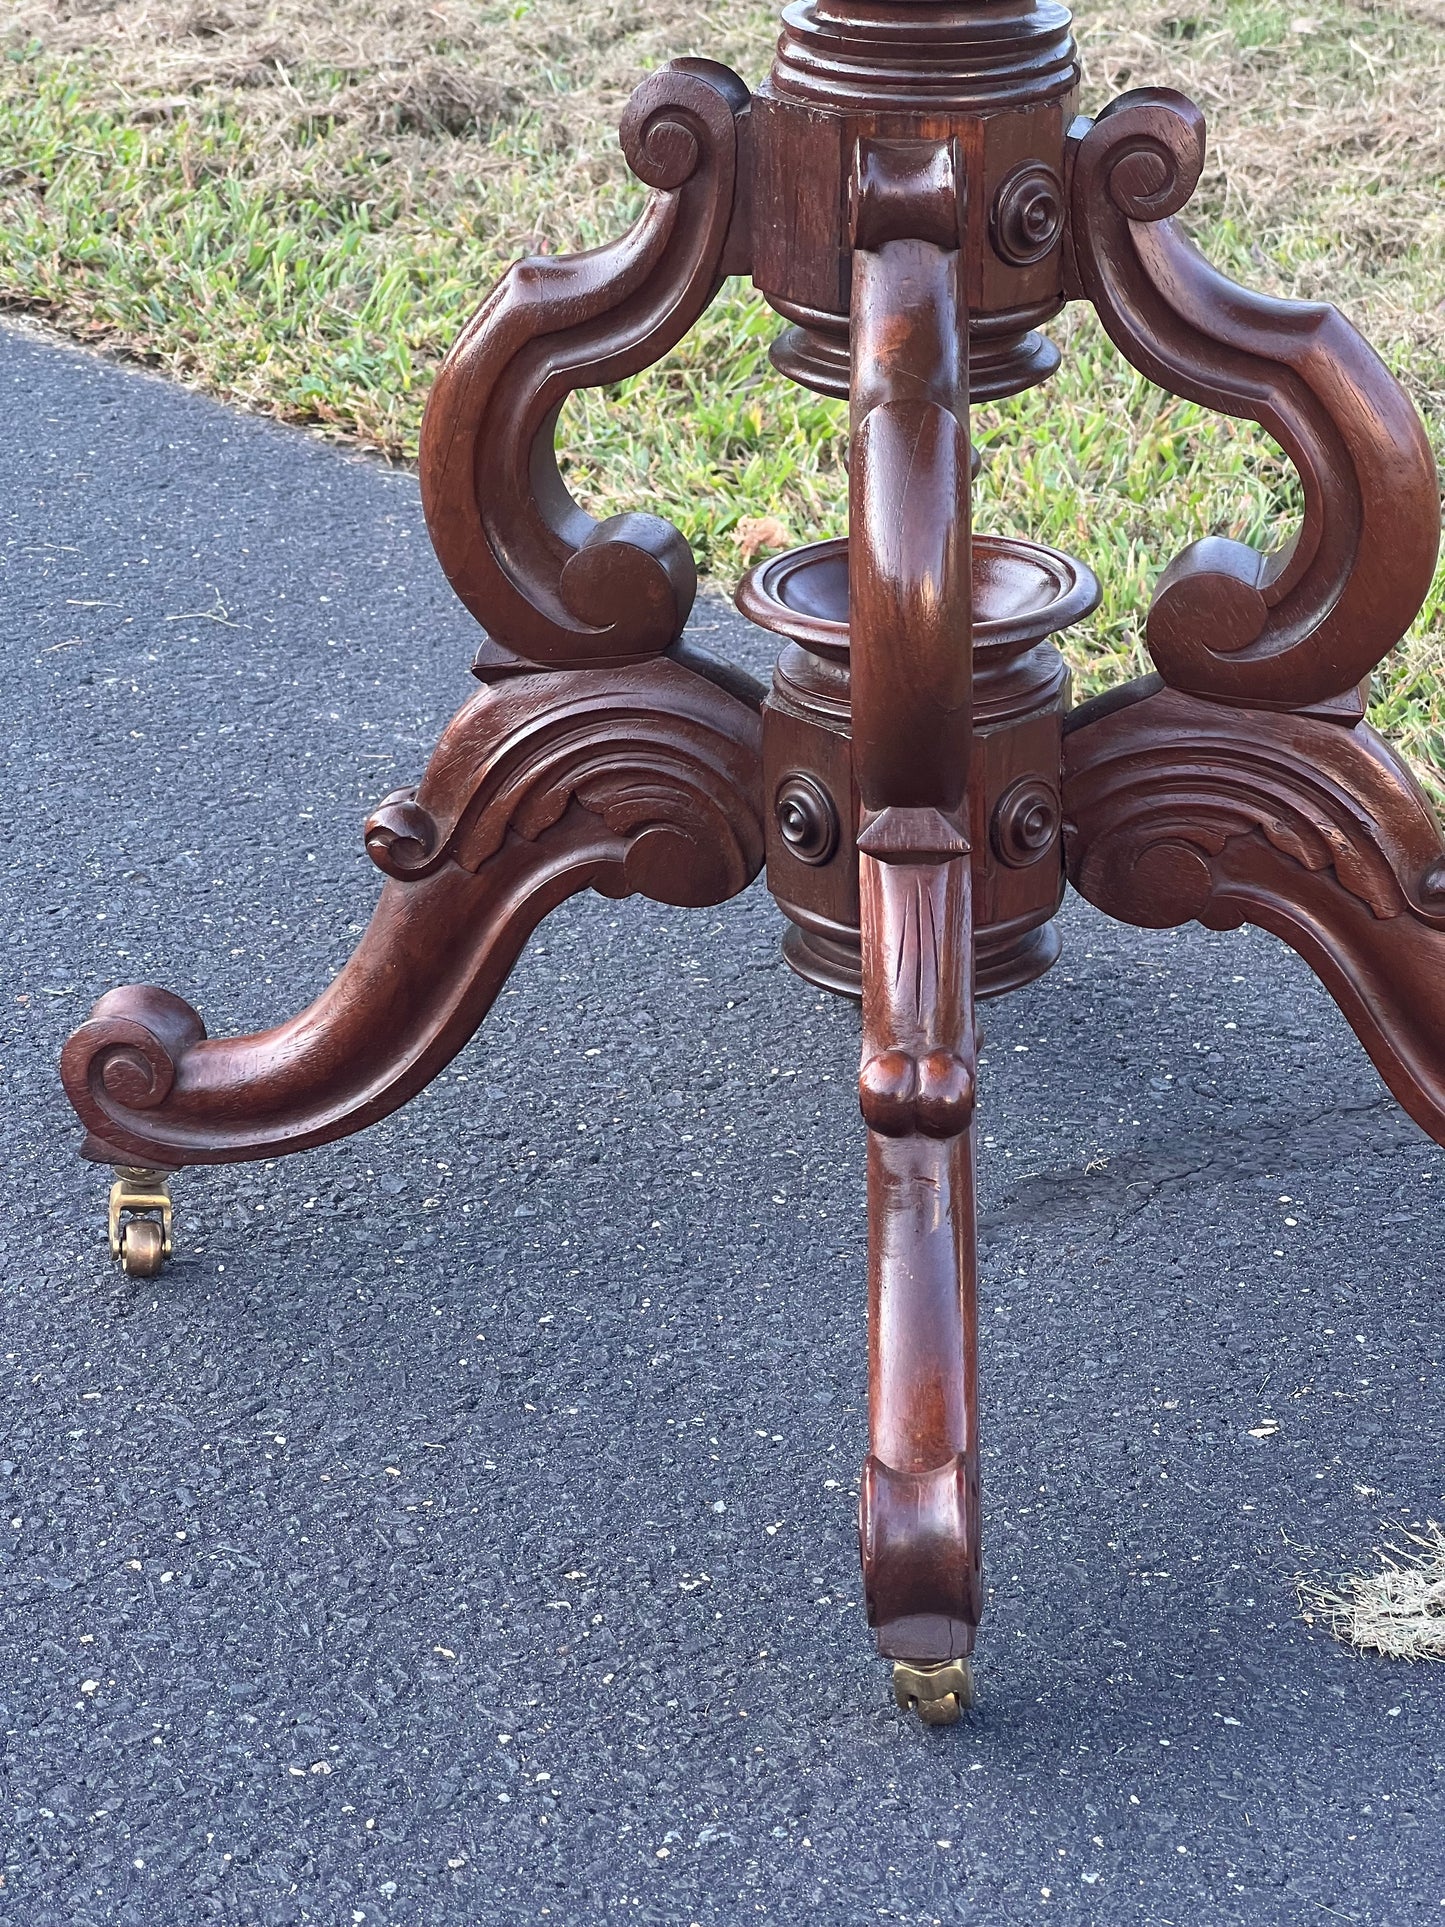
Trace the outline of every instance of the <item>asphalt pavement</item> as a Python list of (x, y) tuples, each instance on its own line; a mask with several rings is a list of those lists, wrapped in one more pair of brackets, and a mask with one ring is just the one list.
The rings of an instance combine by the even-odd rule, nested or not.
[[(474, 1044), (406, 1111), (351, 1140), (292, 1160), (182, 1174), (176, 1260), (157, 1281), (126, 1283), (104, 1249), (104, 1171), (83, 1164), (54, 1067), (61, 1040), (109, 985), (149, 979), (189, 997), (216, 1034), (259, 1027), (305, 1004), (347, 956), (381, 883), (359, 840), (366, 809), (420, 772), (443, 721), (467, 697), (475, 631), (430, 556), (413, 478), (10, 325), (0, 330), (0, 607), (11, 825), (3, 847), (3, 1439), (0, 1443), (0, 1920), (21, 1927), (236, 1927), (788, 1922), (1391, 1927), (1445, 1919), (1445, 1670), (1356, 1655), (1301, 1619), (1296, 1579), (1369, 1567), (1385, 1521), (1445, 1516), (1437, 1238), (1445, 1156), (1405, 1118), (1304, 966), (1264, 936), (1124, 930), (1071, 900), (1056, 971), (989, 1010), (982, 1076), (982, 1363), (987, 1604), (976, 1711), (954, 1730), (928, 1730), (894, 1708), (860, 1608), (853, 1507), (865, 1438), (863, 1159), (854, 1088), (857, 1012), (803, 985), (779, 962), (777, 917), (762, 886), (715, 912), (579, 899), (548, 920)], [(762, 670), (769, 644), (705, 600), (702, 639)]]

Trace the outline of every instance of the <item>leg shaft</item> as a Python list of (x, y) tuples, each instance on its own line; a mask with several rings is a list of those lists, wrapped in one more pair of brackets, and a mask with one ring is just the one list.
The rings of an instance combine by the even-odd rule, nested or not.
[(861, 1097), (867, 1123), (870, 1244), (870, 1452), (859, 1499), (869, 1616), (883, 1653), (898, 1659), (942, 1662), (970, 1652), (980, 1604), (976, 1391), (975, 1242), (972, 1145), (973, 1059), (971, 872), (967, 854), (933, 865), (883, 864), (864, 854), (862, 868), (865, 994)]
[(953, 1716), (967, 1692), (965, 1668), (954, 1665), (946, 1682), (935, 1669), (970, 1653), (980, 1604), (975, 1378), (975, 1279), (971, 1123), (974, 1099), (974, 966), (967, 800), (972, 743), (967, 322), (961, 275), (962, 162), (951, 142), (861, 142), (854, 179), (852, 439), (850, 457), (850, 620), (854, 762), (864, 821), (859, 837), (863, 1002), (860, 1102), (869, 1131), (870, 1449), (860, 1489), (860, 1531), (867, 1606), (882, 1652), (909, 1665), (907, 1691), (931, 1719)]

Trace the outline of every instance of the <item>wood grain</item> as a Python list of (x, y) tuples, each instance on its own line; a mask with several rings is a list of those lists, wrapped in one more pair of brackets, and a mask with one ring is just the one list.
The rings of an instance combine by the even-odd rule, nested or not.
[(1270, 299), (1241, 288), (1207, 264), (1173, 219), (1194, 191), (1204, 160), (1204, 118), (1192, 103), (1168, 90), (1147, 90), (1119, 98), (1095, 123), (1079, 122), (1073, 135), (1072, 248), (1076, 293), (1092, 303), (1119, 351), (1156, 384), (1219, 413), (1255, 420), (1279, 443), (1298, 470), (1305, 503), (1299, 535), (1274, 555), (1216, 535), (1198, 541), (1168, 565), (1155, 591), (1145, 636), (1164, 680), (1192, 694), (1259, 707), (1301, 708), (1353, 689), (1404, 635), (1431, 586), (1440, 533), (1439, 485), (1429, 442), (1411, 403), (1376, 355), (1332, 307)]
[(199, 1015), (180, 998), (151, 985), (109, 991), (66, 1044), (61, 1069), (67, 1095), (90, 1134), (93, 1157), (162, 1167), (274, 1157), (349, 1135), (399, 1107), (435, 1077), (473, 1035), (539, 920), (565, 899), (588, 887), (618, 898), (637, 892), (679, 906), (719, 902), (747, 886), (763, 864), (759, 719), (753, 707), (690, 670), (664, 660), (624, 670), (515, 678), (476, 696), (445, 731), (421, 786), (386, 799), (366, 825), (367, 848), (389, 879), (366, 932), (343, 970), (312, 1005), (276, 1028), (246, 1037), (209, 1039)]
[[(747, 886), (765, 857), (803, 974), (863, 994), (859, 1092), (868, 1156), (869, 1435), (858, 1513), (868, 1619), (929, 1720), (956, 1714), (970, 1652), (982, 1608), (973, 1143), (979, 996), (1047, 969), (1063, 872), (1106, 914), (1140, 925), (1255, 923), (1294, 946), (1334, 995), (1402, 1105), (1445, 1143), (1445, 836), (1418, 784), (1364, 720), (1365, 679), (1422, 606), (1439, 545), (1438, 481), (1423, 428), (1385, 368), (1333, 308), (1273, 301), (1240, 288), (1202, 261), (1176, 223), (1203, 166), (1203, 116), (1176, 93), (1134, 92), (1069, 132), (1080, 69), (1066, 11), (1046, 0), (795, 0), (755, 110), (738, 76), (707, 61), (682, 61), (646, 79), (627, 109), (622, 145), (652, 197), (628, 236), (584, 255), (519, 263), (468, 324), (439, 373), (422, 432), (422, 496), (441, 567), (486, 633), (474, 668), (487, 686), (445, 731), (419, 787), (386, 797), (366, 824), (367, 849), (388, 878), (373, 920), (343, 972), (309, 1009), (258, 1036), (211, 1040), (189, 1003), (154, 985), (112, 990), (66, 1045), (61, 1070), (91, 1157), (155, 1167), (278, 1156), (360, 1129), (417, 1093), (468, 1039), (540, 918), (579, 889), (709, 905)], [(1276, 555), (1210, 536), (1163, 569), (1146, 632), (1159, 673), (1065, 715), (1068, 675), (1048, 637), (1092, 607), (1098, 589), (1085, 566), (1016, 537), (971, 538), (969, 403), (1045, 379), (1058, 353), (1037, 331), (1069, 297), (1092, 302), (1120, 353), (1166, 390), (1261, 425), (1296, 464), (1305, 500), (1299, 535)], [(562, 486), (553, 437), (567, 395), (644, 369), (682, 339), (728, 273), (746, 272), (791, 325), (774, 357), (796, 379), (850, 400), (848, 538), (771, 559), (744, 583), (742, 607), (787, 639), (763, 722), (750, 683), (680, 642), (697, 578), (682, 536), (645, 510), (594, 524)]]
[(617, 243), (574, 256), (532, 258), (514, 266), (462, 332), (437, 376), (423, 422), (419, 460), (423, 502), (436, 554), (456, 593), (489, 634), (478, 667), (491, 674), (532, 663), (554, 667), (613, 666), (656, 656), (680, 637), (696, 592), (696, 567), (687, 542), (670, 523), (643, 511), (594, 522), (569, 495), (557, 467), (553, 438), (562, 403), (576, 389), (616, 382), (655, 363), (688, 332), (729, 272), (746, 271), (748, 260), (744, 152), (748, 90), (729, 69), (708, 61), (680, 61), (649, 77), (632, 96), (621, 134), (632, 170), (654, 190), (636, 226)]
[(981, 1599), (976, 1426), (975, 1269), (971, 1126), (975, 1097), (974, 954), (967, 803), (972, 749), (971, 591), (967, 315), (962, 276), (968, 203), (957, 142), (860, 141), (854, 169), (849, 609), (853, 762), (862, 810), (859, 850), (863, 1024), (859, 1094), (868, 1133), (870, 1448), (860, 1487), (860, 1533), (867, 1611), (884, 1654), (934, 1662), (970, 1653)]
[(1065, 744), (1066, 849), (1070, 879), (1083, 896), (1118, 920), (1155, 929), (1197, 920), (1215, 930), (1252, 924), (1275, 934), (1302, 955), (1340, 1006), (1396, 1098), (1429, 1135), (1445, 1143), (1445, 838), (1432, 807), (1398, 755), (1366, 724), (1217, 706), (1146, 680), (1074, 711)]

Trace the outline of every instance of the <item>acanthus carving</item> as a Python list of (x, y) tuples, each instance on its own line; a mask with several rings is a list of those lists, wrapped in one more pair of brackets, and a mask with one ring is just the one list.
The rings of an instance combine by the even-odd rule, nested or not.
[(682, 906), (720, 902), (737, 893), (758, 873), (762, 833), (758, 813), (760, 725), (753, 709), (689, 669), (665, 659), (629, 670), (551, 673), (505, 680), (479, 694), (457, 714), (439, 741), (421, 786), (386, 797), (365, 825), (366, 848), (380, 869), (401, 881), (424, 878), (449, 862), (475, 873), (495, 856), (510, 836), (536, 843), (575, 803), (621, 839), (618, 867), (593, 881), (605, 895), (641, 894)]
[(1074, 711), (1065, 740), (1065, 835), (1069, 877), (1081, 894), (1112, 918), (1159, 929), (1197, 920), (1217, 930), (1251, 923), (1280, 937), (1303, 957), (1335, 999), (1401, 1104), (1429, 1134), (1445, 1142), (1445, 837), (1429, 803), (1400, 759), (1369, 726), (1219, 706), (1167, 689), (1151, 678)]
[(967, 1131), (974, 1109), (973, 1037), (968, 1032), (961, 934), (969, 928), (970, 862), (966, 853), (946, 862), (921, 864), (880, 861), (865, 852), (861, 860), (864, 944), (887, 961), (888, 969), (872, 973), (872, 991), (865, 980), (863, 1053), (860, 1074), (860, 1105), (869, 1129), (887, 1137), (954, 1138)]
[(1302, 526), (1293, 541), (1274, 555), (1214, 535), (1195, 543), (1168, 565), (1157, 586), (1148, 618), (1147, 645), (1166, 683), (1195, 695), (1260, 708), (1302, 708), (1338, 696), (1360, 682), (1402, 637), (1429, 592), (1438, 546), (1440, 519), (1437, 470), (1417, 412), (1383, 364), (1335, 308), (1265, 298), (1237, 286), (1204, 261), (1173, 219), (1192, 194), (1204, 164), (1204, 120), (1195, 105), (1170, 90), (1142, 90), (1118, 99), (1095, 123), (1079, 122), (1072, 133), (1071, 235), (1074, 293), (1092, 302), (1117, 349), (1154, 383), (1217, 412), (1255, 420), (1279, 443), (1299, 472), (1305, 499)]
[(388, 798), (367, 825), (368, 848), (389, 877), (369, 927), (341, 973), (310, 1007), (271, 1031), (211, 1041), (198, 1014), (181, 997), (150, 985), (109, 992), (65, 1046), (61, 1073), (69, 1099), (91, 1134), (91, 1155), (166, 1168), (280, 1155), (348, 1135), (399, 1107), (435, 1076), (475, 1032), (537, 923), (564, 899), (589, 886), (615, 898), (638, 892), (672, 904), (715, 903), (742, 890), (762, 868), (760, 721), (753, 707), (693, 671), (667, 659), (624, 670), (511, 678), (475, 697), (446, 731), (419, 790)]
[(574, 256), (531, 258), (515, 265), (461, 333), (439, 371), (424, 418), (420, 455), (422, 495), (433, 546), (456, 593), (489, 634), (477, 663), (483, 676), (539, 663), (555, 668), (622, 665), (660, 654), (680, 637), (696, 591), (696, 567), (687, 542), (669, 522), (647, 513), (592, 520), (571, 497), (557, 468), (553, 436), (562, 404), (575, 389), (615, 382), (652, 365), (680, 341), (707, 307), (726, 274), (747, 270), (747, 184), (742, 145), (749, 97), (742, 80), (717, 62), (677, 61), (643, 82), (630, 100), (620, 134), (629, 165), (654, 191), (636, 225), (618, 242)]

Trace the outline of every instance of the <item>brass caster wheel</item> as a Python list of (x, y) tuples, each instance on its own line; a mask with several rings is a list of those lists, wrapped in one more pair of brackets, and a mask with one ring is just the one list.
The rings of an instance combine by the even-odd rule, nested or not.
[(150, 1277), (158, 1274), (164, 1264), (166, 1249), (163, 1232), (157, 1220), (150, 1218), (137, 1218), (128, 1222), (121, 1230), (119, 1260), (127, 1275), (137, 1277)]
[(167, 1173), (135, 1167), (116, 1167), (117, 1175), (110, 1192), (108, 1222), (110, 1252), (129, 1277), (151, 1277), (158, 1274), (172, 1251), (172, 1205), (167, 1185)]
[(935, 1726), (957, 1723), (963, 1709), (974, 1705), (974, 1691), (971, 1663), (968, 1657), (940, 1663), (895, 1661), (893, 1677), (894, 1696), (899, 1708), (915, 1710), (924, 1723)]

